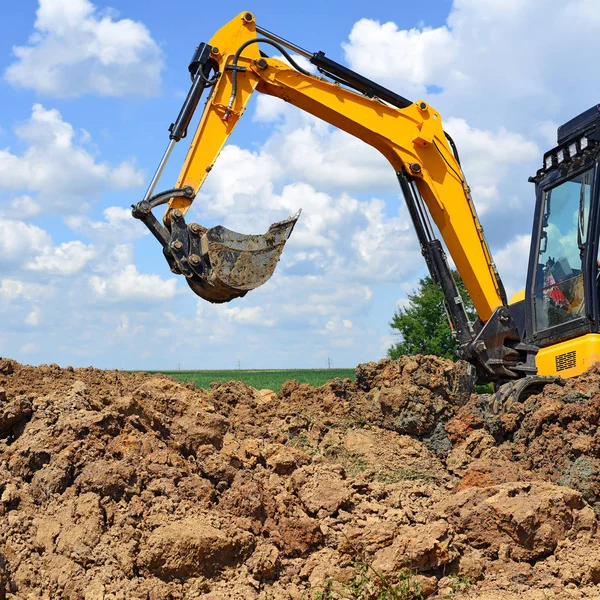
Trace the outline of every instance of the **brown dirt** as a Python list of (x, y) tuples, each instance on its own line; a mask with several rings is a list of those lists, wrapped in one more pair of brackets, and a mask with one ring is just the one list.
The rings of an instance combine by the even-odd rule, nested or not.
[(356, 382), (336, 379), (319, 388), (287, 381), (278, 395), (257, 391), (240, 382), (216, 384), (207, 392), (162, 376), (49, 366), (29, 367), (0, 358), (0, 598), (108, 600), (127, 599), (312, 599), (457, 598), (490, 599), (600, 598), (600, 550), (597, 515), (600, 511), (600, 371), (595, 367), (563, 386), (553, 385), (522, 403), (498, 405), (487, 396), (471, 395), (467, 365), (430, 357), (415, 357), (358, 366)]

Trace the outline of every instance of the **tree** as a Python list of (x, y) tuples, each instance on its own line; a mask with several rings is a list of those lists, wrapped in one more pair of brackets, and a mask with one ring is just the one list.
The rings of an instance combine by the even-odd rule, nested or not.
[[(408, 295), (408, 306), (398, 308), (390, 324), (393, 330), (397, 330), (402, 339), (388, 349), (388, 356), (393, 359), (406, 355), (423, 354), (431, 354), (452, 359), (457, 359), (456, 353), (457, 345), (453, 337), (444, 308), (444, 297), (440, 286), (434, 283), (429, 275), (419, 280), (418, 289), (414, 293)], [(453, 269), (453, 275), (462, 298), (468, 315), (472, 323), (475, 319), (476, 315), (472, 302), (458, 273)]]

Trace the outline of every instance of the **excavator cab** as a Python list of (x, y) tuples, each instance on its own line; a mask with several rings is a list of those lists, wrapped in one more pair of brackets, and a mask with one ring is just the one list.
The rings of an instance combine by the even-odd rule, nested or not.
[(580, 373), (600, 358), (600, 330), (598, 264), (598, 247), (600, 231), (599, 189), (600, 109), (599, 104), (558, 128), (558, 145), (544, 155), (543, 166), (531, 180), (536, 186), (536, 206), (533, 227), (524, 311), (524, 340), (541, 348), (535, 361), (541, 374), (571, 376)]

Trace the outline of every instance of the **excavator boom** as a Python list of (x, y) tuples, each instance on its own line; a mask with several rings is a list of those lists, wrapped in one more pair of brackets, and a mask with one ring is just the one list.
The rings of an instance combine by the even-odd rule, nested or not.
[[(170, 129), (171, 141), (144, 200), (134, 207), (133, 214), (144, 221), (163, 246), (166, 258), (174, 271), (183, 273), (194, 292), (210, 301), (223, 302), (242, 295), (268, 280), (299, 215), (274, 225), (265, 236), (245, 236), (217, 228), (207, 230), (196, 224), (186, 225), (185, 215), (255, 91), (280, 98), (379, 149), (395, 170), (432, 277), (444, 290), (448, 312), (458, 338), (460, 355), (476, 365), (480, 380), (505, 380), (535, 373), (534, 358), (538, 348), (523, 344), (512, 316), (452, 141), (444, 131), (439, 113), (424, 101), (411, 102), (330, 59), (321, 52), (311, 53), (257, 26), (253, 14), (245, 11), (221, 28), (208, 43), (198, 46), (189, 68), (194, 82), (178, 117)], [(175, 188), (154, 196), (154, 189), (175, 142), (185, 136), (202, 92), (209, 88), (209, 94)], [(454, 282), (440, 241), (436, 238), (430, 216), (439, 231), (480, 317), (472, 327)], [(305, 56), (317, 69), (319, 75), (307, 71), (295, 62), (288, 49)], [(168, 204), (162, 226), (150, 212), (155, 206)], [(288, 62), (268, 57), (258, 46), (275, 48)]]

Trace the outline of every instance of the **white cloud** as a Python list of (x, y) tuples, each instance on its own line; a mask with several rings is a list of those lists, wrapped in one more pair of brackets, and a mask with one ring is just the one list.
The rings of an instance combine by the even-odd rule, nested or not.
[[(278, 273), (289, 269), (296, 274), (318, 274), (324, 276), (335, 272), (339, 278), (343, 272), (373, 280), (397, 279), (410, 270), (415, 270), (420, 254), (414, 233), (404, 208), (394, 217), (387, 216), (385, 203), (379, 199), (360, 201), (346, 193), (329, 194), (314, 188), (314, 174), (307, 171), (297, 171), (287, 158), (289, 149), (284, 142), (277, 144), (274, 140), (286, 140), (286, 136), (279, 130), (260, 153), (253, 153), (232, 145), (226, 147), (221, 154), (203, 188), (201, 202), (195, 203), (192, 215), (201, 222), (211, 219), (217, 219), (231, 229), (245, 233), (264, 232), (269, 224), (295, 213), (301, 207), (303, 212), (283, 253)], [(320, 169), (333, 174), (340, 169), (334, 150), (336, 135), (334, 131), (326, 145), (331, 146), (331, 153), (321, 158)], [(365, 154), (347, 152), (348, 171), (356, 171)], [(395, 181), (393, 169), (380, 157), (391, 176)], [(357, 179), (348, 178), (347, 189)], [(282, 182), (296, 180), (283, 186)], [(394, 188), (398, 195), (397, 180)], [(292, 129), (292, 137), (298, 130)]]
[(252, 307), (234, 307), (228, 308), (222, 305), (216, 309), (228, 320), (242, 324), (272, 327), (276, 324), (275, 320), (264, 315), (262, 308), (258, 306)]
[(273, 123), (279, 121), (286, 114), (290, 107), (282, 100), (273, 96), (259, 95), (256, 101), (256, 108), (252, 118), (254, 122), (261, 123)]
[(549, 148), (553, 147), (557, 142), (557, 130), (559, 125), (555, 121), (548, 119), (549, 120), (542, 121), (536, 124), (535, 129), (537, 133), (546, 143)]
[(402, 87), (397, 86), (403, 95), (419, 96), (425, 93), (428, 85), (437, 84), (446, 79), (448, 71), (454, 71), (458, 50), (458, 42), (446, 26), (435, 28), (426, 27), (402, 30), (393, 22), (382, 23), (364, 18), (355, 23), (349, 35), (349, 42), (342, 45), (348, 62), (357, 71), (371, 76), (378, 80), (391, 80), (402, 82)]
[(115, 302), (124, 301), (159, 301), (173, 298), (177, 292), (177, 281), (173, 278), (166, 280), (155, 274), (140, 274), (134, 264), (126, 266), (121, 270), (106, 277), (92, 276), (89, 280), (89, 287), (99, 299)]
[(39, 326), (41, 322), (41, 312), (39, 307), (35, 307), (27, 316), (25, 320), (26, 324), (31, 325), (29, 326), (35, 327)]
[(26, 265), (26, 268), (36, 271), (42, 271), (45, 273), (59, 275), (72, 275), (78, 272), (90, 261), (95, 257), (97, 252), (95, 248), (90, 245), (86, 245), (79, 241), (69, 241), (61, 244), (55, 247), (47, 247), (43, 249), (41, 253)]
[[(72, 213), (79, 212), (91, 201), (104, 191), (139, 186), (143, 181), (143, 173), (135, 170), (132, 162), (125, 162), (113, 169), (106, 163), (98, 163), (90, 152), (75, 142), (75, 131), (72, 125), (64, 121), (57, 109), (45, 109), (41, 104), (34, 104), (31, 118), (16, 129), (17, 138), (27, 147), (19, 156), (7, 148), (0, 150), (0, 189), (32, 192), (37, 192), (41, 201), (36, 203), (45, 210), (58, 209)], [(128, 178), (123, 177), (127, 172)]]
[(28, 195), (21, 195), (23, 196), (18, 196), (4, 203), (0, 203), (0, 218), (13, 219), (28, 219), (38, 217), (42, 211), (41, 205)]
[(468, 176), (468, 182), (471, 188), (479, 216), (489, 211), (506, 211), (513, 202), (513, 208), (520, 203), (518, 198), (503, 197), (500, 203), (500, 186), (508, 176), (511, 168), (525, 162), (530, 163), (538, 159), (542, 155), (537, 145), (520, 134), (508, 131), (501, 127), (496, 131), (482, 130), (471, 127), (464, 119), (450, 118), (445, 121), (445, 129), (451, 134), (459, 149), (463, 170)]
[(517, 291), (521, 290), (525, 287), (530, 247), (531, 235), (517, 235), (512, 239), (502, 248), (494, 254), (494, 260), (504, 284), (509, 298)]
[[(588, 76), (589, 68), (585, 61), (573, 61), (571, 55), (563, 48), (574, 48), (580, 56), (592, 56), (596, 50), (597, 25), (600, 21), (600, 4), (590, 0), (455, 0), (445, 25), (433, 28), (423, 26), (411, 29), (401, 29), (394, 23), (363, 19), (356, 23), (343, 47), (350, 66), (413, 100), (430, 95), (431, 103), (444, 114), (467, 118), (472, 126), (484, 128), (493, 123), (528, 134), (539, 120), (557, 120), (568, 119), (597, 101), (600, 85)], [(566, 91), (578, 89), (576, 97)]]
[(149, 234), (149, 230), (138, 220), (133, 218), (131, 214), (131, 209), (118, 206), (111, 206), (103, 210), (104, 221), (97, 221), (80, 215), (66, 216), (65, 221), (72, 230), (81, 233), (105, 243), (116, 242), (121, 244), (141, 238)]
[(16, 220), (0, 219), (0, 264), (6, 268), (15, 267), (24, 263), (27, 259), (36, 255), (43, 251), (51, 245), (51, 239), (48, 233), (39, 227)]
[(136, 168), (136, 164), (134, 160), (129, 160), (121, 163), (109, 173), (109, 184), (116, 189), (125, 189), (143, 184), (144, 178), (142, 172)]
[(100, 13), (89, 0), (39, 0), (39, 7), (36, 14), (35, 32), (29, 39), (27, 45), (13, 47), (13, 52), (17, 60), (5, 70), (5, 78), (12, 85), (34, 90), (45, 95), (57, 97), (71, 97), (89, 93), (95, 93), (108, 96), (121, 96), (127, 94), (155, 95), (159, 89), (162, 64), (161, 51), (144, 24), (127, 19), (116, 20), (114, 11)]
[(315, 186), (326, 189), (337, 188), (356, 191), (365, 190), (372, 192), (383, 189), (398, 189), (398, 183), (393, 169), (379, 152), (364, 142), (343, 131), (326, 127), (314, 122), (273, 137), (265, 149), (273, 151), (285, 166), (286, 171), (292, 179), (300, 179)]
[(16, 271), (23, 269), (53, 275), (71, 275), (82, 269), (96, 254), (95, 249), (78, 241), (65, 242), (57, 246), (53, 245), (51, 236), (44, 230), (37, 226), (14, 220), (0, 219), (0, 263), (6, 271)]
[(7, 300), (23, 299), (28, 301), (37, 300), (41, 298), (50, 298), (53, 294), (53, 288), (49, 286), (45, 286), (37, 283), (24, 282), (20, 280), (6, 278), (0, 281), (0, 296)]
[(22, 354), (27, 354), (32, 353), (38, 350), (38, 346), (36, 344), (32, 343), (27, 343), (20, 348), (19, 351)]

